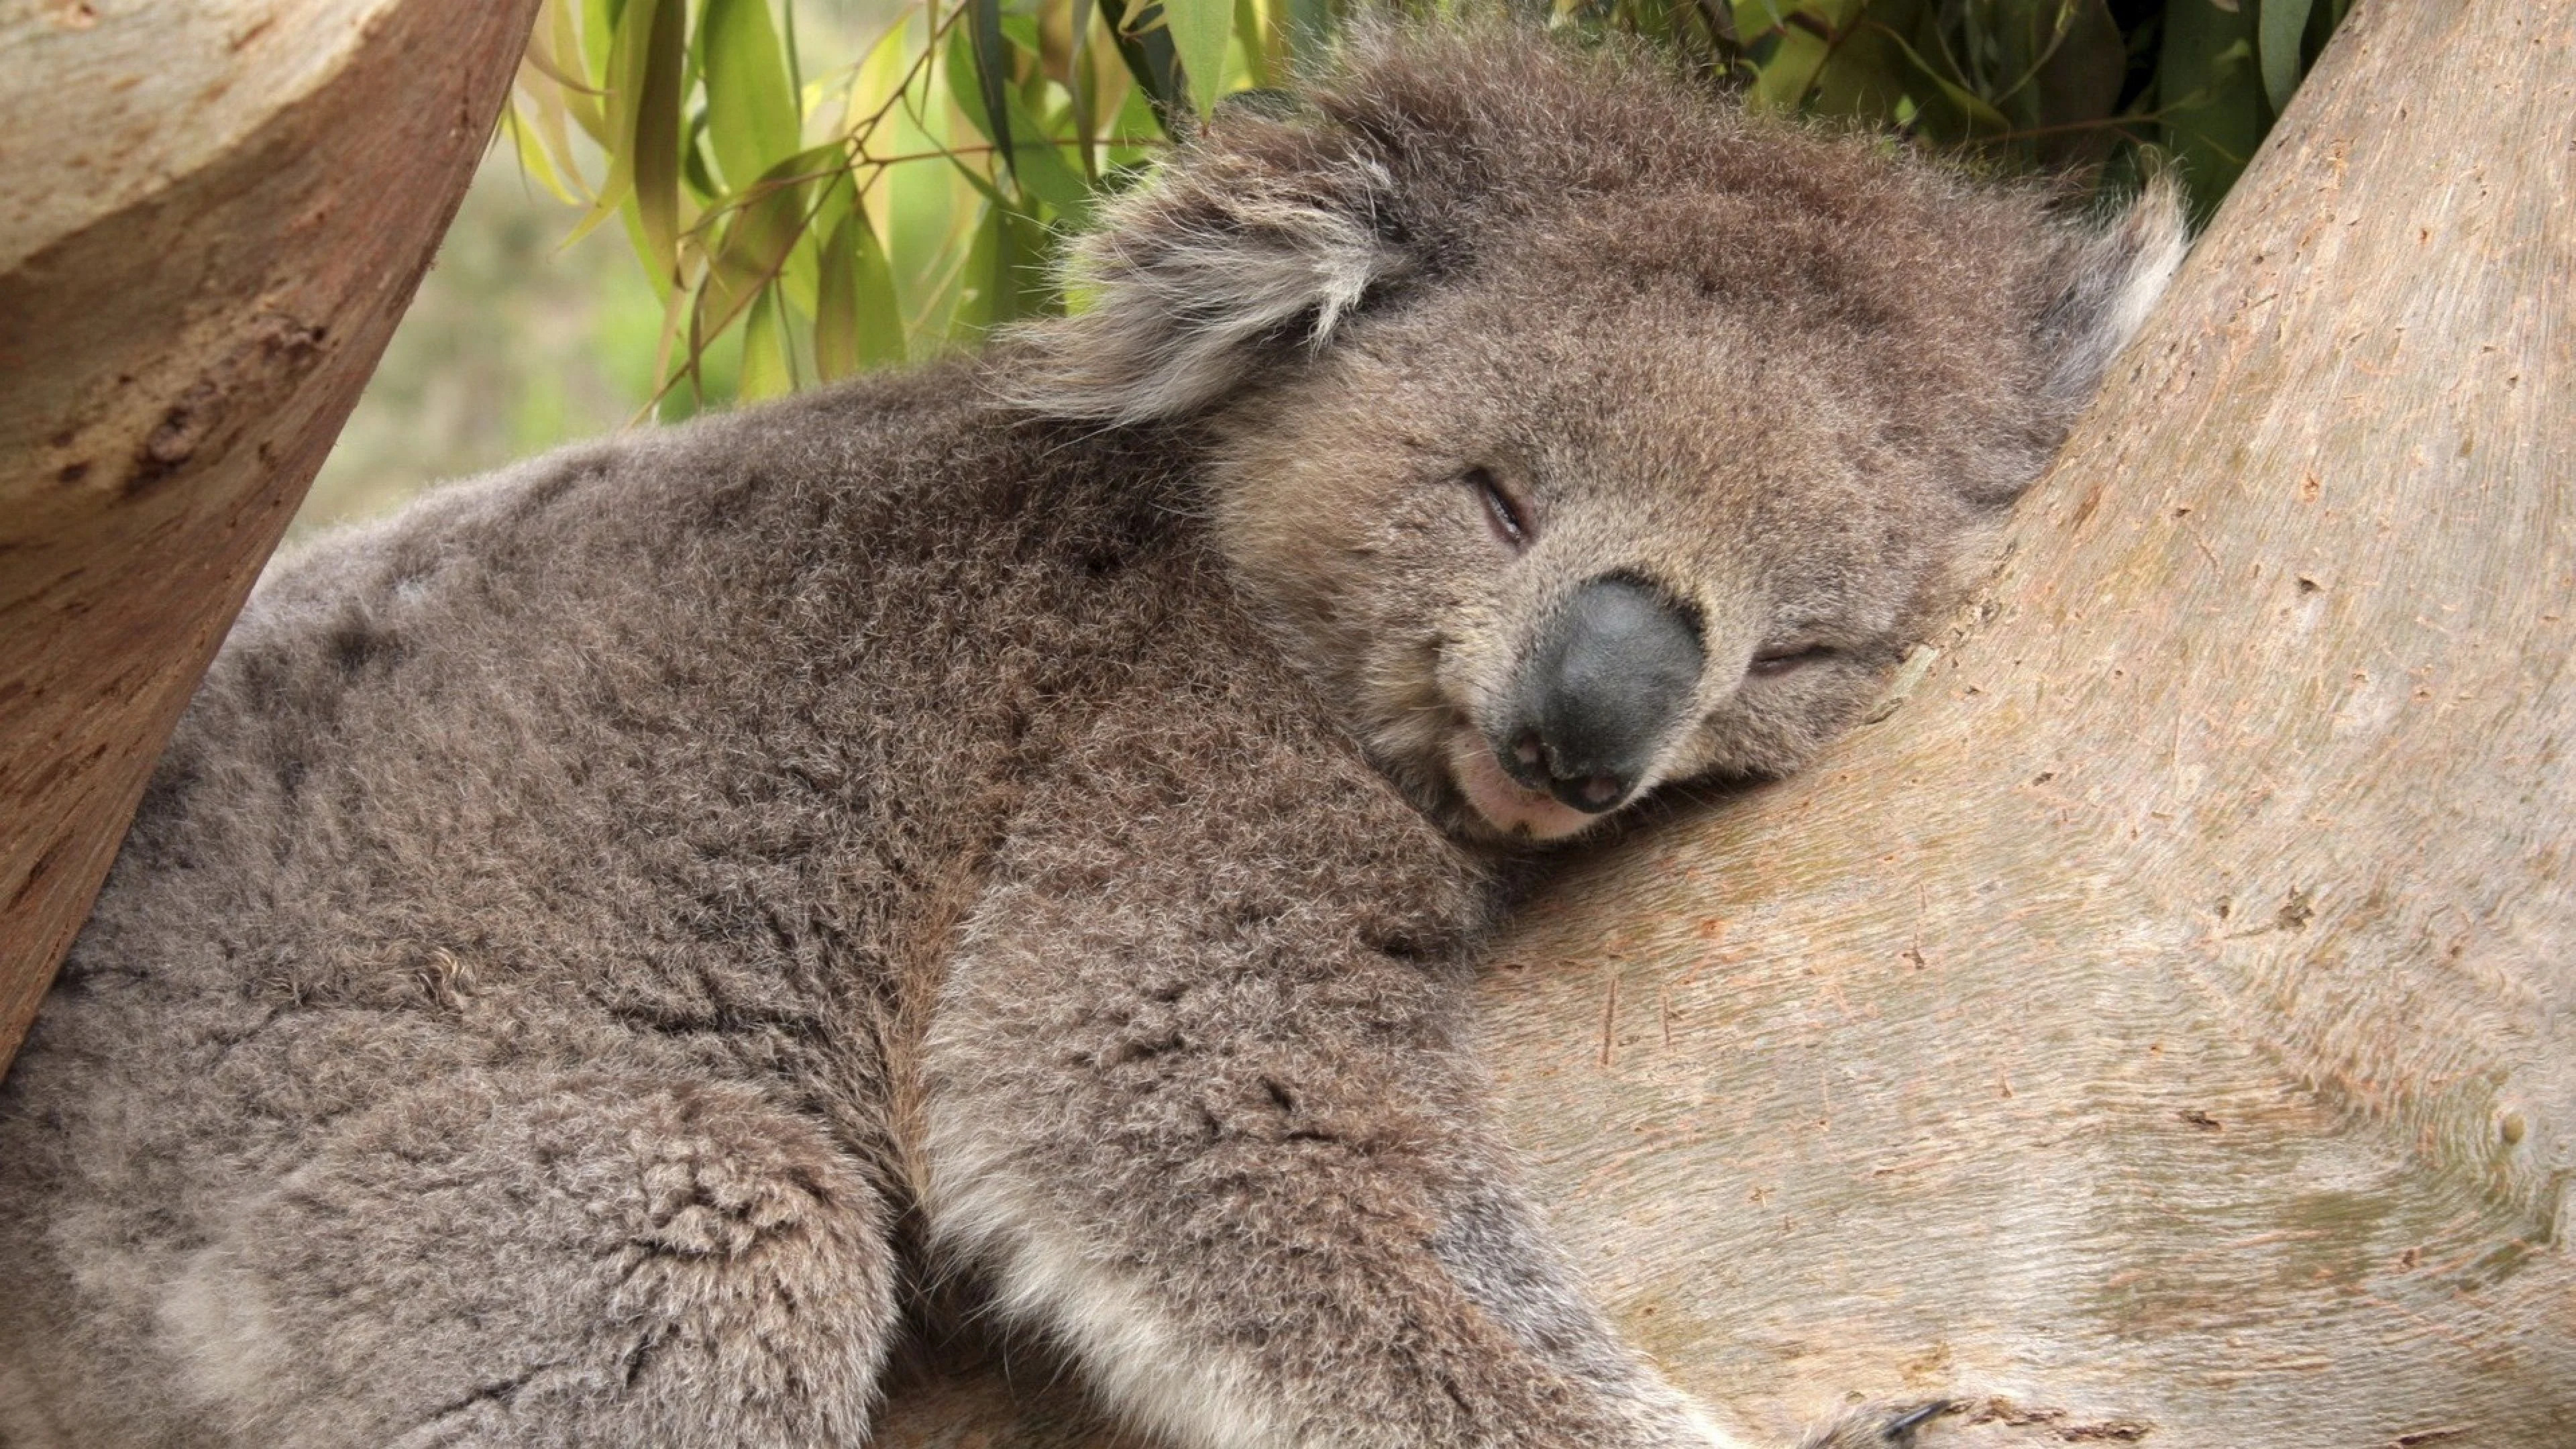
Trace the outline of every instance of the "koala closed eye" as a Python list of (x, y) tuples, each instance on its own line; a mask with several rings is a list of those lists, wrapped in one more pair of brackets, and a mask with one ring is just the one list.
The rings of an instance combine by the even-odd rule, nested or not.
[(1489, 526), (1498, 540), (1514, 554), (1526, 551), (1536, 539), (1536, 520), (1531, 508), (1512, 493), (1489, 467), (1477, 466), (1466, 472), (1463, 480), (1477, 495)]
[(1776, 677), (1793, 673), (1807, 667), (1836, 657), (1840, 651), (1825, 645), (1788, 645), (1770, 648), (1758, 653), (1748, 666), (1748, 675), (1759, 678)]

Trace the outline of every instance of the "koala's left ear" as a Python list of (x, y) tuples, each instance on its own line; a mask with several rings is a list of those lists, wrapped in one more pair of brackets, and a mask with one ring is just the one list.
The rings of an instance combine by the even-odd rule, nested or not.
[(1388, 237), (1391, 173), (1356, 139), (1320, 124), (1225, 110), (1155, 180), (1109, 208), (1103, 225), (1072, 248), (1067, 282), (1092, 294), (1089, 310), (1023, 330), (1031, 351), (1012, 386), (1014, 400), (1044, 415), (1123, 425), (1171, 419), (1195, 412), (1301, 348), (1319, 349), (1369, 290), (1406, 270), (1406, 257)]
[(2133, 338), (2179, 266), (2187, 250), (2188, 228), (2180, 187), (2169, 177), (2158, 177), (2109, 228), (2073, 241), (2058, 266), (2060, 289), (2038, 319), (2039, 343), (2046, 366), (2041, 388), (2054, 413), (2070, 422), (2092, 397), (2113, 359)]

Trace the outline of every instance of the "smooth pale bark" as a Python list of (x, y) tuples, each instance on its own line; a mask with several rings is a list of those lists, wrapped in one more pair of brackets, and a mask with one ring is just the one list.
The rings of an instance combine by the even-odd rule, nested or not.
[(465, 189), (525, 41), (533, 0), (0, 0), (0, 364), (0, 1064), (3, 1068), (98, 887), (169, 730), (346, 417)]
[[(2576, 1275), (2563, 1239), (2576, 1124), (2576, 356), (2576, 6), (2367, 2), (2358, 8), (2016, 528), (2016, 551), (1904, 705), (1804, 778), (1695, 811), (1583, 868), (1536, 905), (1490, 976), (1484, 1002), (1506, 1115), (1557, 1221), (1619, 1321), (1687, 1386), (1778, 1435), (1858, 1395), (1965, 1397), (1925, 1445), (2131, 1443), (2179, 1449), (2551, 1449), (2576, 1443)], [(884, 1444), (1111, 1444), (1042, 1362), (898, 1392)]]

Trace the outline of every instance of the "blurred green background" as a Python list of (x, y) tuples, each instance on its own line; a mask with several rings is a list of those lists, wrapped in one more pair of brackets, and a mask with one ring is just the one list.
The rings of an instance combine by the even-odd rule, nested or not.
[[(544, 0), (508, 115), (423, 285), (295, 522), (294, 536), (391, 509), (432, 481), (475, 473), (569, 440), (662, 421), (972, 344), (993, 325), (1066, 307), (1055, 269), (1064, 241), (1226, 93), (1284, 85), (1330, 44), (1344, 0)], [(2342, 18), (2346, 0), (1521, 0), (1514, 14), (1583, 37), (1643, 35), (1692, 73), (1763, 111), (1860, 121), (1985, 168), (2056, 170), (2116, 193), (2152, 166), (2175, 165), (2201, 217), (2215, 208)], [(1406, 8), (1454, 14), (1481, 0), (1423, 0)]]

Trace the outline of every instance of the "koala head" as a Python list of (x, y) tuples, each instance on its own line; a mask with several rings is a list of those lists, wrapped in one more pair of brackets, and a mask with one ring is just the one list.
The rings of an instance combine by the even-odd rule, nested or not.
[(1202, 430), (1215, 534), (1246, 596), (1388, 774), (1455, 830), (1487, 838), (1573, 835), (1672, 780), (1791, 771), (1868, 706), (1889, 669), (1958, 595), (1983, 537), (2040, 470), (2181, 257), (2184, 226), (2171, 190), (2157, 187), (2108, 225), (2059, 215), (2039, 189), (1973, 183), (1876, 140), (1751, 119), (1632, 54), (1577, 51), (1516, 30), (1420, 35), (1364, 31), (1302, 111), (1221, 114), (1076, 253), (1091, 309), (1032, 333), (1023, 400), (1056, 417)]

